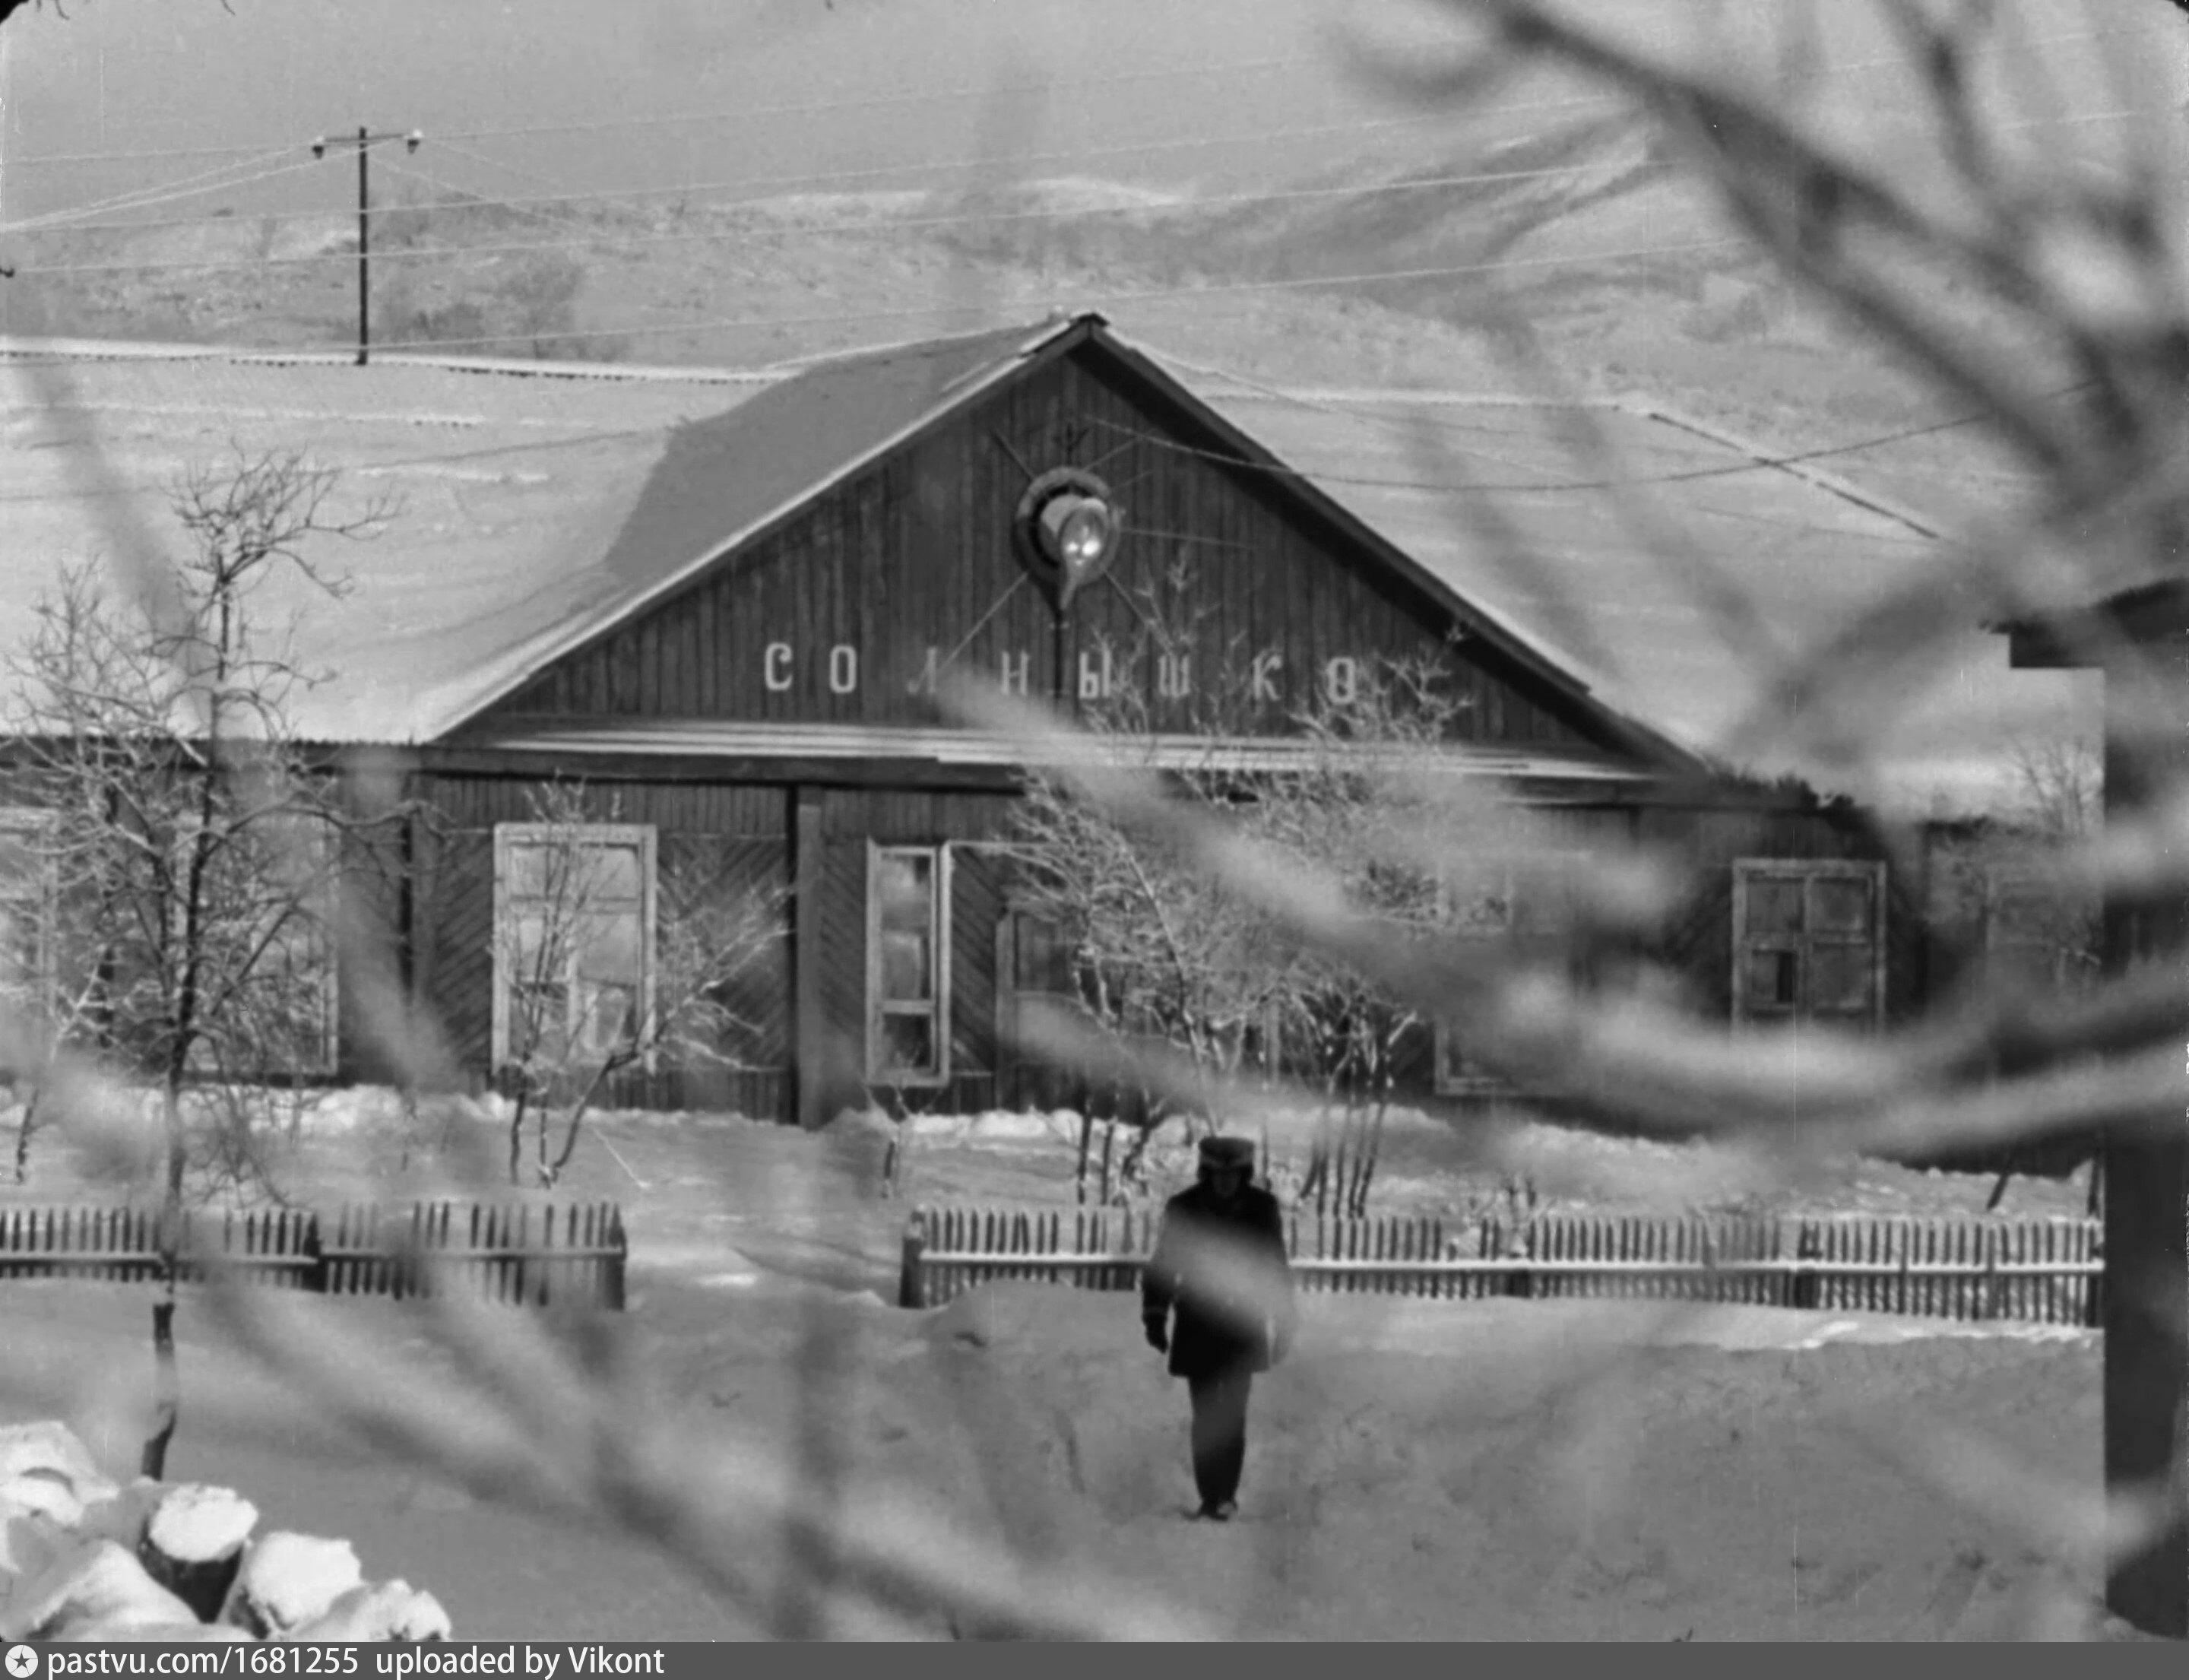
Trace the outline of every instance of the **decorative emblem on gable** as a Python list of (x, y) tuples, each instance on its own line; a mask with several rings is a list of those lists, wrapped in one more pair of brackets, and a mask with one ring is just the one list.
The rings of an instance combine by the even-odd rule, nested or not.
[(1121, 540), (1124, 514), (1108, 484), (1094, 473), (1066, 466), (1034, 477), (1020, 499), (1013, 519), (1014, 546), (1022, 563), (1060, 614), (1068, 612), (1074, 596), (1107, 573)]

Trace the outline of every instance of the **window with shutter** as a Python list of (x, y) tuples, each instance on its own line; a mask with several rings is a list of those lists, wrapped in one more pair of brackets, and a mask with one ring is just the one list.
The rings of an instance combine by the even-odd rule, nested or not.
[(1886, 864), (1878, 861), (1745, 859), (1734, 863), (1732, 1012), (1736, 1024), (1782, 1024), (1812, 1021), (1861, 1028), (1875, 1027), (1883, 1018)]

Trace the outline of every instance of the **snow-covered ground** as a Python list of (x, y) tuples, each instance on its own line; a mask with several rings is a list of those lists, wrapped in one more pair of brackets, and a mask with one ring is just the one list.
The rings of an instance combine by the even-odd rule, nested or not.
[[(851, 1117), (817, 1137), (731, 1119), (614, 1116), (581, 1145), (563, 1194), (622, 1202), (633, 1237), (631, 1313), (652, 1385), (701, 1451), (727, 1431), (793, 1445), (817, 1414), (832, 1422), (851, 1497), (889, 1486), (982, 1534), (1061, 1553), (1250, 1638), (1964, 1638), (2088, 1628), (2092, 1565), (1971, 1495), (1969, 1509), (1910, 1468), (1950, 1459), (1922, 1429), (1948, 1425), (2000, 1453), (2046, 1511), (2095, 1491), (2100, 1475), (2098, 1345), (2090, 1333), (1632, 1301), (1433, 1302), (1311, 1295), (1294, 1359), (1256, 1389), (1243, 1519), (1228, 1530), (1189, 1522), (1184, 1394), (1142, 1343), (1131, 1297), (1031, 1285), (994, 1286), (925, 1315), (887, 1306), (904, 1216), (918, 1202), (1068, 1200), (1071, 1161), (1052, 1122), (999, 1117), (916, 1124), (885, 1195), (888, 1129)], [(649, 1552), (605, 1531), (483, 1505), (335, 1434), (294, 1400), (237, 1374), (187, 1304), (181, 1317), (187, 1406), (170, 1474), (229, 1485), (300, 1529), (353, 1536), (369, 1570), (426, 1585), (450, 1608), (460, 1638), (730, 1638), (749, 1630)], [(121, 1469), (134, 1452), (148, 1296), (116, 1285), (0, 1283), (0, 1416), (64, 1415)], [(416, 1163), (399, 1173), (375, 1144), (387, 1117), (368, 1095), (325, 1101), (289, 1167), (311, 1199), (409, 1196), (435, 1187)], [(1379, 1204), (1461, 1206), (1510, 1165), (1461, 1147), (1425, 1117), (1389, 1129)], [(1558, 1136), (1536, 1128), (1542, 1178), (1626, 1196), (1646, 1170), (1696, 1185), (1725, 1152)], [(1855, 1163), (1798, 1196), (1975, 1213), (1990, 1184)], [(386, 1357), (435, 1370), (447, 1359), (393, 1303), (313, 1302), (308, 1309), (387, 1338)], [(32, 1179), (5, 1201), (112, 1200), (48, 1139), (33, 1140)], [(798, 1355), (818, 1327), (845, 1338), (838, 1385), (817, 1396)], [(2080, 1186), (2016, 1185), (2005, 1211), (2079, 1211)], [(463, 1124), (496, 1161), (502, 1136), (484, 1109)]]
[[(1959, 1508), (1858, 1434), (1858, 1421), (1951, 1420), (2061, 1486), (2088, 1490), (2098, 1476), (2097, 1352), (2087, 1336), (1987, 1337), (1852, 1318), (1735, 1309), (1660, 1322), (1631, 1303), (1402, 1304), (1315, 1297), (1293, 1360), (1257, 1388), (1242, 1520), (1227, 1530), (1189, 1522), (1184, 1395), (1140, 1343), (1130, 1298), (1027, 1285), (993, 1287), (925, 1315), (770, 1276), (731, 1294), (659, 1276), (634, 1314), (648, 1344), (648, 1372), (699, 1444), (727, 1429), (792, 1445), (817, 1405), (834, 1423), (853, 1507), (863, 1490), (892, 1488), (984, 1536), (1041, 1542), (1247, 1636), (1262, 1638), (1972, 1638), (2012, 1634), (2088, 1604), (2090, 1573), (1983, 1514)], [(182, 1317), (187, 1407), (170, 1474), (230, 1485), (302, 1530), (351, 1536), (369, 1567), (427, 1585), (450, 1609), (460, 1638), (727, 1638), (746, 1630), (650, 1553), (592, 1524), (559, 1524), (484, 1505), (335, 1435), (297, 1404), (230, 1372), (187, 1304)], [(135, 1447), (130, 1396), (142, 1391), (144, 1297), (116, 1287), (19, 1284), (0, 1292), (0, 1413), (67, 1416), (119, 1469)], [(847, 1376), (820, 1397), (800, 1382), (797, 1349), (819, 1324), (847, 1338)], [(379, 1332), (423, 1369), (442, 1360), (386, 1304), (313, 1304)]]

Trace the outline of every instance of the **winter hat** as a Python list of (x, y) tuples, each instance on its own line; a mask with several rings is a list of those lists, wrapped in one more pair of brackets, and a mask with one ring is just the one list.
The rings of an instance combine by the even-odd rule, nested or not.
[(1255, 1146), (1251, 1140), (1236, 1137), (1210, 1136), (1202, 1140), (1199, 1145), (1199, 1160), (1202, 1168), (1216, 1170), (1250, 1170), (1254, 1163)]

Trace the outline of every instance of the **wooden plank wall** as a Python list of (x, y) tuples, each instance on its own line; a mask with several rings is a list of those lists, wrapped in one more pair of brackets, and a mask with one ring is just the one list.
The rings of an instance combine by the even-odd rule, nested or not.
[[(1733, 862), (1738, 858), (1875, 858), (1883, 853), (1875, 837), (1860, 823), (1817, 812), (1644, 806), (1633, 815), (1637, 840), (1645, 848), (1660, 848), (1686, 865), (1689, 889), (1666, 928), (1659, 948), (1685, 984), (1688, 1004), (1705, 1019), (1729, 1021), (1732, 1002)], [(1886, 1019), (1904, 1019), (1919, 1000), (1924, 960), (1922, 924), (1923, 882), (1888, 866)]]
[[(1088, 349), (1008, 385), (902, 451), (839, 485), (737, 560), (601, 642), (566, 659), (500, 709), (511, 714), (879, 723), (933, 721), (937, 713), (921, 681), (930, 651), (985, 682), (1024, 655), (1031, 693), (1050, 694), (1055, 675), (1050, 612), (1014, 554), (1010, 526), (1029, 471), (1095, 463), (1126, 505), (1129, 533), (1107, 580), (1083, 595), (1065, 646), (1066, 693), (1102, 637), (1123, 646), (1142, 628), (1134, 598), (1185, 562), (1194, 574), (1202, 680), (1260, 651), (1282, 655), (1279, 696), (1259, 712), (1253, 727), (1282, 733), (1328, 658), (1434, 654), (1445, 646), (1445, 619), (1428, 599), (1282, 497), (1267, 474), (1208, 460), (1216, 438), (1100, 353)], [(1574, 744), (1590, 738), (1572, 707), (1490, 648), (1465, 642), (1454, 653), (1463, 738), (1519, 745)], [(832, 688), (828, 653), (837, 645), (857, 650), (857, 692)], [(778, 641), (794, 650), (786, 690), (766, 687), (763, 651)], [(1192, 713), (1184, 702), (1158, 716), (1162, 727), (1186, 727)]]
[[(444, 1033), (459, 1067), (478, 1083), (490, 1072), (492, 1006), (493, 824), (535, 820), (535, 783), (518, 778), (442, 776), (431, 778), (424, 790), (433, 816), (417, 826), (416, 992)], [(603, 775), (582, 784), (589, 819), (656, 824), (662, 867), (700, 872), (712, 897), (788, 885), (787, 789), (781, 787), (633, 781)], [(753, 1067), (688, 1078), (682, 1069), (636, 1070), (619, 1078), (605, 1096), (610, 1106), (726, 1108), (757, 1117), (789, 1117), (789, 949), (787, 942), (739, 988), (739, 1004), (756, 1017), (756, 1031), (737, 1050)]]

